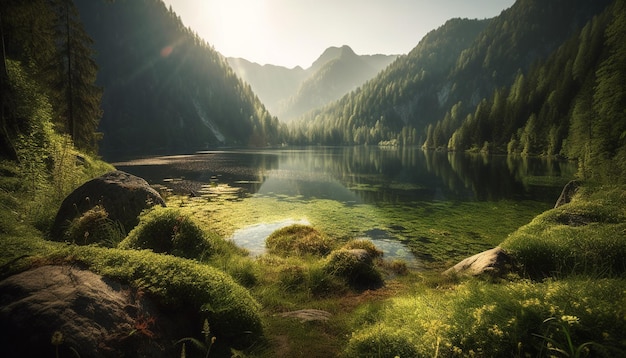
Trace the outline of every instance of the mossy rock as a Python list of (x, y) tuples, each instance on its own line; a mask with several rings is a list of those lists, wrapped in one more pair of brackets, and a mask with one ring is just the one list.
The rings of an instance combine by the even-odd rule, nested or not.
[(187, 315), (192, 319), (189, 323), (192, 328), (200, 327), (205, 317), (210, 323), (211, 331), (217, 338), (217, 342), (239, 349), (247, 348), (262, 336), (262, 324), (260, 316), (260, 306), (247, 289), (236, 283), (231, 276), (214, 267), (188, 259), (154, 253), (146, 250), (141, 251), (70, 245), (54, 254), (60, 257), (69, 257), (85, 266), (90, 270), (108, 278), (129, 284), (141, 292), (154, 298), (165, 309), (171, 312), (178, 312), (182, 315)]
[(341, 249), (332, 252), (327, 259), (325, 266), (325, 271), (333, 275), (344, 278), (350, 285), (357, 287), (379, 287), (382, 283), (382, 277), (380, 273), (374, 265), (372, 258), (366, 250), (362, 249)]
[(149, 249), (156, 253), (165, 253), (181, 257), (199, 259), (212, 254), (216, 245), (211, 241), (203, 231), (189, 216), (182, 214), (180, 210), (173, 208), (154, 208), (140, 218), (140, 223), (129, 233), (128, 237), (121, 242), (118, 247), (124, 249)]
[(266, 240), (266, 247), (269, 253), (281, 256), (289, 256), (293, 255), (300, 256), (310, 255), (319, 256), (326, 256), (332, 249), (332, 243), (327, 237), (312, 227), (305, 225), (296, 224), (274, 231)]

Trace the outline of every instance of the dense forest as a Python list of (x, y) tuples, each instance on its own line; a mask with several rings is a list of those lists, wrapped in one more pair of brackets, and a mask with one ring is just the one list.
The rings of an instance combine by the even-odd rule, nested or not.
[[(625, 121), (624, 114), (624, 8), (623, 1), (587, 1), (543, 3), (535, 0), (518, 1), (498, 17), (487, 20), (454, 19), (428, 34), (408, 55), (400, 57), (381, 74), (329, 106), (310, 112), (289, 128), (293, 143), (338, 145), (367, 144), (420, 145), (428, 149), (540, 155), (556, 155), (579, 160), (582, 177), (616, 175), (625, 171), (618, 162), (624, 162)], [(591, 162), (596, 166), (606, 163), (610, 168), (590, 169)]]
[(624, 1), (616, 1), (601, 14), (595, 17), (545, 61), (541, 61), (525, 74), (520, 70), (513, 85), (497, 89), (491, 97), (481, 100), (474, 112), (467, 115), (458, 126), (454, 122), (460, 119), (447, 112), (444, 119), (428, 126), (427, 137), (424, 146), (431, 148), (444, 147), (456, 151), (473, 150), (540, 155), (559, 155), (578, 160), (582, 178), (599, 177), (605, 179), (623, 177), (626, 171), (626, 92), (624, 88), (626, 64), (626, 9)]
[(102, 91), (95, 83), (98, 68), (94, 60), (92, 41), (85, 32), (81, 21), (72, 1), (56, 0), (38, 0), (28, 1), (8, 0), (3, 2), (1, 11), (3, 52), (0, 66), (1, 106), (1, 139), (0, 155), (16, 160), (21, 155), (31, 155), (35, 147), (43, 149), (50, 147), (51, 133), (65, 134), (80, 150), (92, 153), (97, 152), (100, 135), (98, 127), (102, 112), (100, 106)]
[(100, 128), (105, 135), (102, 141), (102, 152), (105, 157), (125, 155), (132, 153), (144, 154), (189, 152), (219, 146), (263, 146), (280, 143), (278, 119), (269, 113), (248, 86), (238, 78), (222, 56), (196, 34), (184, 26), (179, 17), (160, 0), (138, 1), (121, 0), (113, 2), (84, 0), (77, 0), (76, 3), (88, 34), (94, 39), (95, 59), (100, 68), (97, 83), (104, 88), (102, 107), (104, 111)]

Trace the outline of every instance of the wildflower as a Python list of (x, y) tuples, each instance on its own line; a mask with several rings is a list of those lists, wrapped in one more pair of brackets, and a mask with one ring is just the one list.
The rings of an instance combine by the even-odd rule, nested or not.
[(561, 321), (566, 323), (571, 326), (581, 323), (578, 317), (570, 315), (564, 315), (562, 316), (561, 317)]

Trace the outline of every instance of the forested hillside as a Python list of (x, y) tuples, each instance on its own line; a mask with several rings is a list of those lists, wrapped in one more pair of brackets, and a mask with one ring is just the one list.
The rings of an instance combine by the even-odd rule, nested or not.
[(160, 0), (133, 1), (127, 0), (109, 1), (76, 0), (76, 3), (87, 31), (94, 40), (95, 58), (100, 70), (97, 83), (104, 88), (102, 107), (104, 111), (100, 127), (104, 135), (101, 146), (103, 156), (108, 157), (132, 154), (175, 153), (226, 145), (259, 146), (280, 142), (278, 120), (271, 116), (249, 87), (238, 78), (219, 53), (182, 24), (180, 18)]
[(626, 1), (617, 0), (600, 15), (590, 20), (584, 27), (561, 46), (547, 60), (539, 62), (527, 73), (519, 72), (513, 85), (499, 88), (488, 98), (481, 100), (473, 114), (469, 114), (457, 128), (453, 123), (452, 116), (448, 113), (444, 119), (429, 127), (425, 147), (446, 147), (451, 150), (479, 150), (487, 152), (503, 152), (536, 155), (559, 155), (578, 160), (581, 176), (606, 180), (613, 178), (623, 178), (626, 173), (626, 60)]
[(583, 26), (596, 14), (602, 11), (610, 1), (606, 0), (596, 1), (587, 0), (542, 2), (538, 0), (520, 0), (497, 17), (489, 20), (454, 19), (426, 35), (409, 54), (400, 58), (375, 78), (335, 103), (321, 110), (309, 113), (298, 124), (291, 127), (292, 141), (300, 143), (348, 144), (376, 143), (390, 140), (405, 144), (424, 144), (427, 125), (443, 119), (448, 113), (451, 117), (450, 124), (453, 128), (485, 98), (491, 96), (494, 90), (513, 83), (518, 73), (526, 73), (534, 62), (545, 58)]

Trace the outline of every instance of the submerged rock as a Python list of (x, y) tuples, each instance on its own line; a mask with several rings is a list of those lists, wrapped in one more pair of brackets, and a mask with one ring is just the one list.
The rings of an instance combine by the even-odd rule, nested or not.
[(138, 224), (138, 218), (141, 211), (155, 205), (165, 206), (165, 202), (157, 191), (152, 188), (144, 179), (121, 171), (113, 171), (87, 182), (76, 189), (66, 197), (57, 213), (50, 235), (53, 240), (63, 241), (65, 232), (72, 221), (97, 205), (103, 207), (108, 214), (109, 219), (122, 225), (123, 229), (128, 232)]
[(476, 276), (486, 274), (490, 276), (497, 277), (504, 275), (512, 270), (514, 261), (513, 258), (500, 247), (497, 247), (472, 256), (463, 260), (444, 272), (445, 275), (457, 273), (456, 274)]

